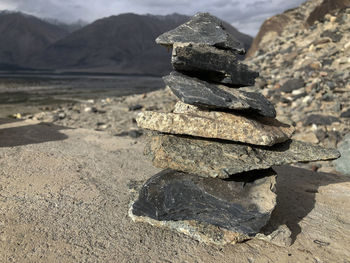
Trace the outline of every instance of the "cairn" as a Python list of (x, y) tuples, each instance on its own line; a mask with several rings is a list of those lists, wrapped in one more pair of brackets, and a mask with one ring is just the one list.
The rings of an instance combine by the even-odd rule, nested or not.
[(166, 169), (150, 178), (143, 186), (136, 201), (131, 206), (129, 214), (134, 221), (147, 222), (155, 226), (166, 227), (186, 234), (202, 242), (220, 245), (240, 242), (253, 237), (266, 225), (276, 204), (276, 173), (270, 167), (293, 163), (332, 159), (340, 157), (338, 151), (290, 139), (294, 131), (293, 128), (276, 120), (276, 112), (273, 105), (261, 94), (243, 91), (240, 87), (254, 85), (254, 81), (258, 74), (248, 69), (238, 58), (244, 51), (243, 46), (234, 37), (227, 33), (221, 21), (207, 13), (199, 13), (188, 22), (158, 37), (156, 43), (172, 48), (172, 64), (175, 71), (163, 78), (165, 83), (180, 100), (172, 113), (166, 113), (145, 111), (139, 114), (137, 122), (140, 127), (153, 131), (145, 152), (152, 160), (154, 166)]

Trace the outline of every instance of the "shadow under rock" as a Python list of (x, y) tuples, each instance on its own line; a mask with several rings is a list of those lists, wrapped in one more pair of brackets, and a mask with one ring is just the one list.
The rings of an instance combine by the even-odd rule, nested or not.
[(11, 123), (19, 122), (19, 121), (18, 119), (8, 118), (0, 118), (0, 125)]
[(281, 166), (279, 167), (272, 167), (278, 174), (276, 187), (277, 191), (277, 204), (271, 216), (270, 220), (263, 230), (264, 233), (270, 233), (276, 230), (280, 225), (285, 224), (288, 226), (292, 233), (292, 242), (294, 243), (299, 233), (301, 233), (301, 228), (298, 223), (314, 209), (316, 201), (316, 195), (320, 186), (325, 186), (327, 185), (350, 181), (350, 176), (314, 172), (309, 170), (288, 166)]
[(52, 141), (57, 141), (64, 140), (68, 138), (68, 136), (59, 132), (61, 130), (68, 129), (72, 129), (67, 127), (59, 126), (49, 123), (37, 123), (39, 124), (28, 125), (15, 127), (5, 128), (0, 128), (0, 147), (8, 147), (21, 146), (31, 144), (35, 144)]

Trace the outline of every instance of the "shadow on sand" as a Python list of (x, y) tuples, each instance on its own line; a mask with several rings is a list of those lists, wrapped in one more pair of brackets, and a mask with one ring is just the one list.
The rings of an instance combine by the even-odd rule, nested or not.
[(301, 231), (301, 228), (298, 223), (314, 209), (316, 201), (316, 193), (318, 193), (318, 187), (345, 182), (350, 182), (350, 176), (314, 172), (309, 170), (289, 166), (273, 167), (273, 169), (278, 173), (277, 182), (277, 205), (268, 224), (263, 231), (266, 233), (270, 233), (278, 228), (279, 225), (286, 224), (292, 232), (292, 241), (294, 242)]
[[(68, 129), (70, 128), (55, 125), (50, 123), (45, 123), (29, 124), (23, 125), (23, 122), (15, 121), (17, 120), (0, 119), (0, 142), (0, 147), (8, 147), (21, 146), (31, 144), (35, 144), (52, 141), (57, 141), (64, 140), (68, 138), (68, 136), (59, 132), (61, 130)], [(1, 127), (5, 124), (10, 124), (14, 123), (13, 127)]]

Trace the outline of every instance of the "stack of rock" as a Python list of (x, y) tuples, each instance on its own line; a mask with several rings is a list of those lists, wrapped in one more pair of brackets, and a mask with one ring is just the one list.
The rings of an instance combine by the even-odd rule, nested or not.
[(290, 140), (294, 128), (275, 120), (276, 113), (272, 104), (261, 94), (242, 91), (239, 87), (253, 85), (258, 74), (249, 70), (246, 65), (239, 62), (238, 58), (244, 51), (241, 44), (225, 31), (221, 21), (207, 13), (199, 13), (188, 22), (160, 36), (155, 42), (173, 48), (172, 63), (175, 71), (164, 78), (165, 83), (180, 100), (172, 113), (163, 113), (146, 111), (139, 114), (137, 121), (139, 126), (152, 131), (150, 141), (145, 150), (146, 155), (150, 156), (155, 166), (167, 169), (151, 177), (143, 186), (136, 201), (132, 204), (129, 213), (134, 221), (144, 221), (156, 226), (167, 227), (186, 234), (200, 241), (222, 245), (239, 242), (255, 236), (268, 221), (276, 203), (276, 195), (275, 190), (276, 174), (270, 167), (289, 163), (333, 159), (339, 157), (339, 153), (332, 149), (327, 149), (302, 142)]

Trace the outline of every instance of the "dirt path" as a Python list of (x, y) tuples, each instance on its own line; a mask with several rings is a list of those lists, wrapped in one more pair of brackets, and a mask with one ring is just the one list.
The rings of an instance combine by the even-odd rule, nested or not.
[(185, 236), (162, 229), (157, 229), (145, 224), (133, 223), (127, 215), (128, 207), (131, 197), (130, 186), (136, 182), (142, 182), (158, 171), (143, 156), (143, 139), (134, 139), (122, 137), (114, 137), (106, 133), (84, 129), (72, 129), (30, 121), (6, 122), (2, 120), (0, 124), (0, 262), (216, 262), (350, 262), (350, 204), (350, 177), (312, 172), (302, 169), (285, 166), (277, 169), (279, 174), (278, 185), (278, 204), (271, 221), (271, 227), (286, 223), (293, 232), (293, 245), (288, 248), (281, 248), (259, 240), (253, 240), (242, 244), (220, 248), (199, 243)]

